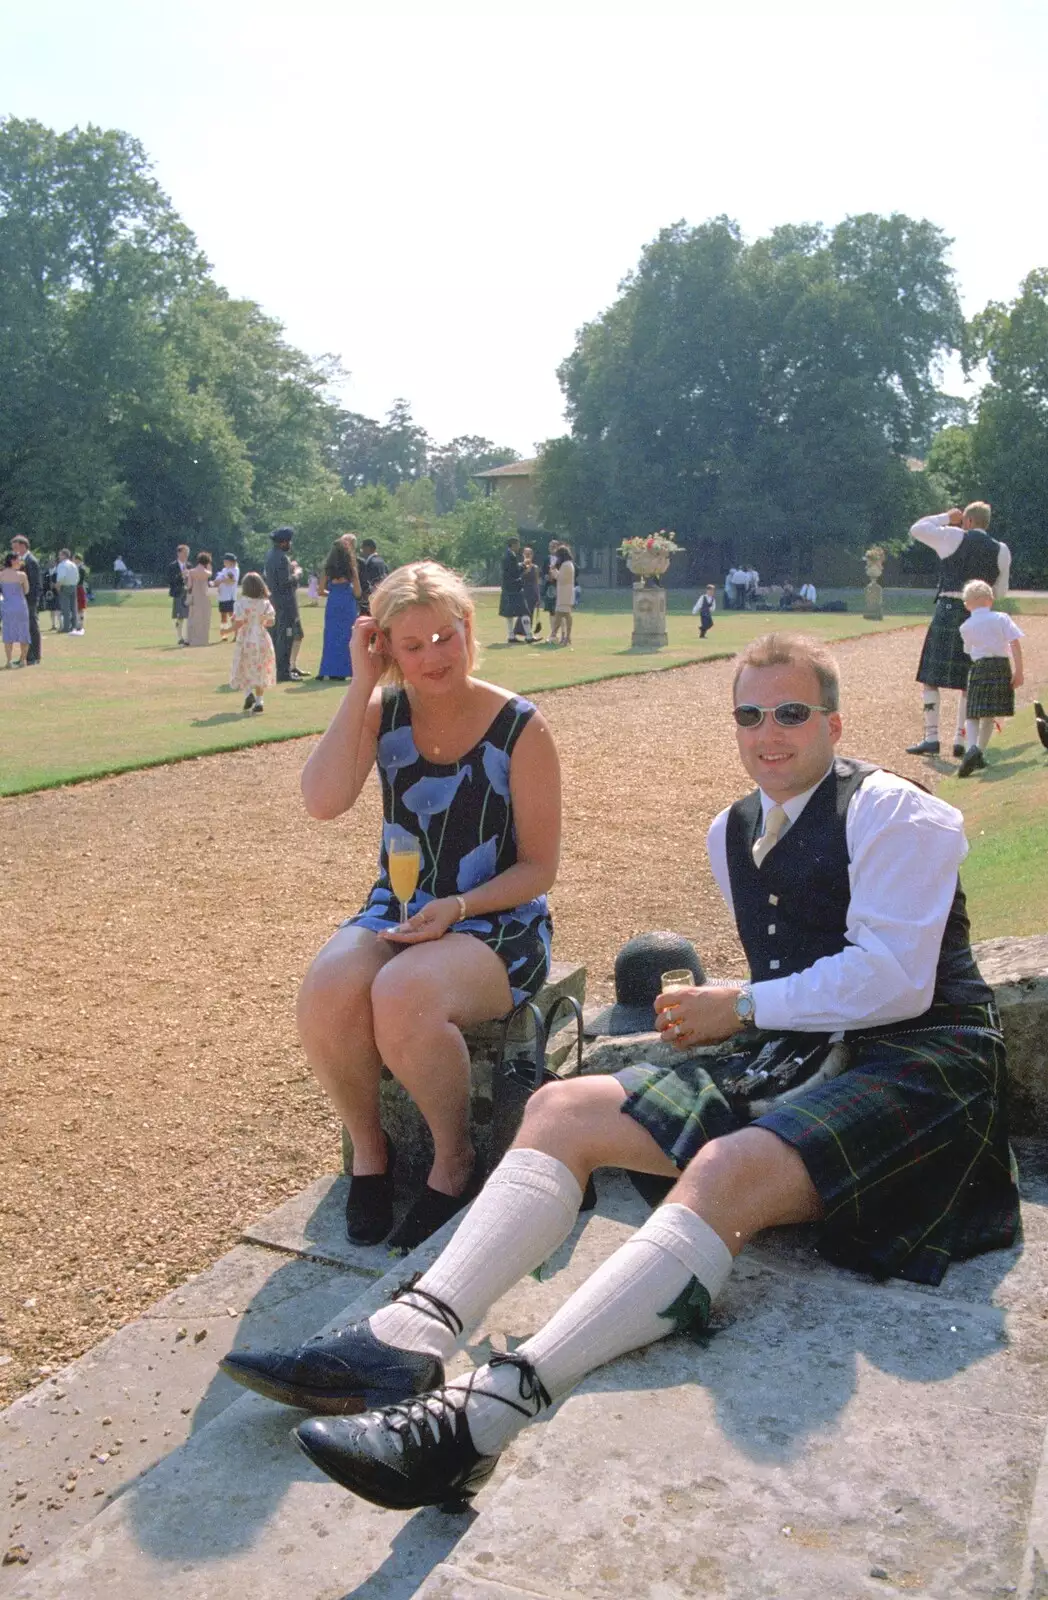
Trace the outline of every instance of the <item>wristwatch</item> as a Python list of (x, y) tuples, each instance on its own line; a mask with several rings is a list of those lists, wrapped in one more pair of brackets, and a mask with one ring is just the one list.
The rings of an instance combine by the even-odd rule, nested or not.
[(734, 1008), (735, 1014), (742, 1028), (749, 1029), (755, 1028), (755, 1004), (750, 986), (747, 982), (741, 988), (734, 1002)]

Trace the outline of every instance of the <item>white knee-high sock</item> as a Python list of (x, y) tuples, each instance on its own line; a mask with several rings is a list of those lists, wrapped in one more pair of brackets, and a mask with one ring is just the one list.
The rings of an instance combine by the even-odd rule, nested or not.
[(961, 742), (964, 738), (967, 715), (967, 694), (963, 689), (959, 694), (958, 703), (955, 742)]
[[(527, 1358), (554, 1402), (593, 1369), (621, 1355), (706, 1320), (711, 1302), (721, 1292), (734, 1262), (730, 1251), (713, 1229), (685, 1205), (669, 1204), (663, 1206), (577, 1290), (539, 1333), (520, 1346), (516, 1354)], [(481, 1368), (471, 1380), (460, 1380), (450, 1387), (462, 1390), (473, 1444), (483, 1454), (497, 1453), (530, 1419), (505, 1401), (521, 1403), (520, 1370), (510, 1364)]]
[(512, 1148), (489, 1178), (444, 1251), (414, 1286), (449, 1305), (463, 1325), (458, 1335), (423, 1310), (428, 1302), (409, 1293), (367, 1319), (373, 1335), (397, 1348), (428, 1352), (446, 1361), (476, 1326), (487, 1309), (518, 1280), (541, 1265), (569, 1235), (578, 1214), (583, 1192), (569, 1169), (557, 1159), (536, 1149)]
[(939, 704), (940, 698), (938, 688), (924, 686), (923, 693), (924, 737), (930, 740), (939, 740)]
[(977, 746), (982, 752), (987, 748), (994, 730), (994, 718), (988, 717), (978, 720)]
[(978, 741), (979, 721), (970, 718), (966, 720), (965, 726), (964, 741), (967, 750), (977, 746)]

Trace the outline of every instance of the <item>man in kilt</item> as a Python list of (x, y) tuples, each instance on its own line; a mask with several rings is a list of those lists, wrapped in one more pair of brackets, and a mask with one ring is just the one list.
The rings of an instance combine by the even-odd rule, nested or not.
[(965, 756), (966, 695), (969, 666), (959, 631), (967, 615), (961, 596), (965, 584), (976, 578), (991, 584), (998, 599), (1007, 594), (1011, 559), (1009, 548), (987, 534), (992, 510), (987, 502), (976, 501), (962, 511), (957, 508), (918, 520), (910, 530), (911, 537), (934, 549), (941, 562), (934, 614), (925, 638), (917, 672), (923, 695), (924, 735), (919, 742), (906, 748), (908, 754), (935, 755), (940, 754), (939, 723), (940, 688), (960, 690), (953, 748), (954, 757)]
[[(759, 1229), (801, 1222), (820, 1223), (822, 1251), (830, 1260), (883, 1278), (897, 1275), (936, 1285), (950, 1260), (1011, 1243), (1018, 1225), (1018, 1201), (1005, 1130), (1005, 1052), (992, 995), (974, 965), (957, 869), (966, 852), (960, 813), (904, 779), (835, 753), (841, 734), (836, 664), (819, 643), (785, 632), (757, 640), (741, 654), (735, 679), (734, 715), (741, 762), (760, 787), (715, 818), (707, 840), (713, 874), (734, 915), (752, 975), (747, 983), (699, 984), (657, 997), (657, 1025), (680, 1059), (549, 1084), (530, 1098), (518, 1136), (438, 1260), (370, 1317), (290, 1352), (233, 1352), (222, 1363), (229, 1375), (273, 1398), (321, 1413), (296, 1430), (305, 1453), (335, 1480), (377, 1504), (402, 1508), (469, 1498), (486, 1482), (515, 1433), (602, 1363), (677, 1331), (702, 1329), (740, 1251)], [(466, 1342), (490, 1305), (555, 1251), (572, 1229), (590, 1173), (607, 1164), (670, 1181), (666, 1202), (572, 1295), (539, 1334), (447, 1385), (443, 1363)], [(735, 1037), (741, 1046), (731, 1068), (736, 1091), (749, 1080), (750, 1098), (722, 1093), (695, 1050)]]

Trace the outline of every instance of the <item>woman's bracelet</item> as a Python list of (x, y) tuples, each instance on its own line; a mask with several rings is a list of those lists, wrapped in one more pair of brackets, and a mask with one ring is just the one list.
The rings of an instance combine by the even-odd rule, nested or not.
[(459, 894), (454, 896), (457, 903), (458, 910), (458, 914), (455, 921), (461, 921), (465, 919), (467, 914), (466, 902), (463, 895)]

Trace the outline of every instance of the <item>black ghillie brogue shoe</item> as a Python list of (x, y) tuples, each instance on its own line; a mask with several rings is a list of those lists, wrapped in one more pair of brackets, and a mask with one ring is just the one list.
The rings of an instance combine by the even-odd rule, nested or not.
[[(408, 1401), (354, 1418), (311, 1419), (294, 1430), (294, 1437), (307, 1456), (332, 1479), (371, 1503), (387, 1509), (406, 1510), (435, 1504), (449, 1510), (463, 1510), (492, 1476), (500, 1455), (482, 1455), (473, 1444), (464, 1408), (479, 1375), (475, 1372), (463, 1387), (442, 1388)], [(518, 1368), (520, 1403), (477, 1386), (475, 1393), (497, 1399), (531, 1420), (551, 1399), (527, 1358), (514, 1354), (492, 1356), (490, 1366), (512, 1364)]]
[[(318, 1337), (290, 1351), (230, 1351), (219, 1363), (221, 1370), (239, 1384), (278, 1402), (325, 1415), (348, 1415), (398, 1402), (435, 1388), (444, 1382), (443, 1362), (431, 1354), (401, 1350), (376, 1338), (366, 1320), (355, 1322), (331, 1335)], [(398, 1287), (393, 1300), (411, 1293), (415, 1308), (439, 1321), (456, 1337), (462, 1332), (462, 1323), (451, 1308), (425, 1291), (414, 1289), (415, 1278)]]
[(966, 747), (963, 742), (958, 741), (953, 744), (952, 753), (954, 758), (962, 758), (966, 753)]
[(959, 778), (967, 778), (977, 771), (985, 769), (987, 764), (981, 751), (976, 747), (972, 747), (966, 752), (956, 775)]
[(906, 748), (906, 753), (913, 755), (938, 755), (940, 751), (940, 744), (938, 740), (924, 739), (919, 742)]

